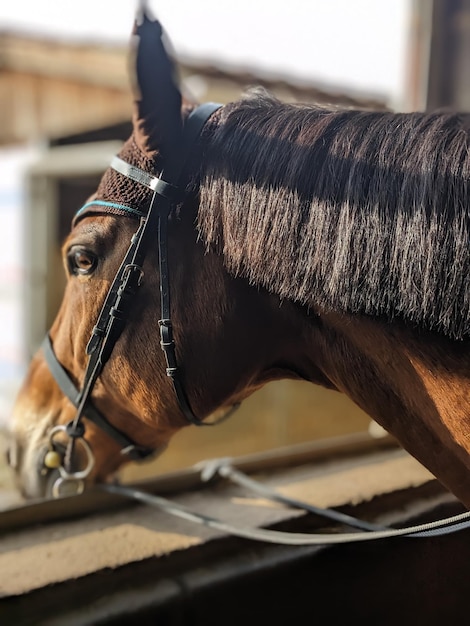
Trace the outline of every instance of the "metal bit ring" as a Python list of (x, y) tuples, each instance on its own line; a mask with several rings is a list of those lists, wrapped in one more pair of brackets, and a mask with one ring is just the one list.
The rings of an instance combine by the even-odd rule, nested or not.
[[(68, 472), (62, 464), (57, 468), (63, 481), (68, 481), (73, 480), (82, 481), (88, 477), (94, 466), (95, 462), (94, 456), (91, 448), (88, 442), (83, 437), (79, 437), (75, 440), (80, 444), (81, 444), (86, 454), (87, 459), (87, 463), (84, 469), (73, 472)], [(49, 442), (51, 449), (54, 449), (54, 438), (57, 433), (65, 433), (68, 437), (65, 425), (58, 425), (51, 429), (49, 436)]]

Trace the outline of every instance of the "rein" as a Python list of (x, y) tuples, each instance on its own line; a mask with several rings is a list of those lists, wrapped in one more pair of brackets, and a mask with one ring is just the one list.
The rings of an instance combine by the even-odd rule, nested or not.
[(415, 538), (427, 538), (450, 534), (470, 527), (470, 511), (465, 512), (435, 521), (401, 528), (388, 527), (370, 523), (332, 509), (320, 508), (286, 496), (252, 479), (233, 466), (229, 459), (216, 459), (202, 463), (201, 479), (206, 482), (218, 476), (250, 490), (266, 499), (286, 505), (292, 508), (299, 509), (356, 529), (356, 532), (304, 533), (289, 532), (263, 528), (236, 525), (191, 510), (187, 507), (156, 495), (130, 487), (117, 484), (102, 484), (99, 488), (110, 493), (133, 499), (156, 508), (170, 515), (232, 535), (246, 539), (284, 545), (302, 546), (309, 545), (330, 545), (377, 540), (396, 537)]
[[(124, 176), (151, 189), (153, 194), (146, 217), (130, 207), (119, 205), (118, 209), (140, 217), (140, 223), (106, 297), (86, 349), (88, 360), (81, 389), (77, 388), (55, 355), (50, 337), (46, 336), (42, 346), (45, 358), (50, 370), (61, 390), (77, 409), (74, 419), (65, 426), (61, 425), (54, 427), (49, 434), (49, 453), (44, 462), (46, 470), (58, 468), (60, 476), (52, 487), (52, 495), (59, 498), (64, 483), (74, 483), (77, 494), (84, 490), (84, 481), (93, 468), (94, 460), (91, 448), (84, 438), (85, 428), (82, 419), (86, 417), (121, 445), (121, 453), (134, 460), (141, 460), (161, 453), (166, 446), (156, 450), (135, 444), (132, 440), (110, 423), (93, 405), (90, 398), (94, 386), (124, 328), (134, 298), (143, 278), (143, 263), (156, 231), (157, 235), (160, 281), (161, 316), (159, 323), (161, 347), (165, 355), (167, 376), (171, 379), (181, 411), (189, 423), (199, 426), (214, 425), (202, 421), (193, 412), (179, 376), (171, 318), (170, 288), (168, 258), (168, 218), (172, 208), (182, 195), (180, 179), (191, 150), (207, 120), (221, 105), (207, 102), (195, 109), (188, 117), (183, 128), (182, 157), (178, 164), (158, 176), (154, 176), (116, 157), (111, 161), (111, 167)], [(72, 470), (72, 457), (77, 440), (83, 446), (88, 460), (86, 468), (77, 472)], [(57, 452), (55, 438), (58, 433), (69, 437), (64, 458)], [(90, 202), (79, 211), (75, 219), (86, 214), (87, 208), (97, 203)], [(98, 201), (98, 205), (116, 208), (114, 203)], [(227, 419), (227, 414), (220, 419)]]

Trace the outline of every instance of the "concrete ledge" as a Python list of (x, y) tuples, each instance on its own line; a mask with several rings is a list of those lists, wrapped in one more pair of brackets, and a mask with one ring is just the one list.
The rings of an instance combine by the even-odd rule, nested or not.
[[(114, 569), (150, 558), (166, 558), (176, 552), (223, 537), (223, 533), (173, 517), (165, 513), (146, 506), (136, 506), (129, 502), (121, 502), (124, 508), (69, 521), (44, 524), (5, 535), (0, 540), (0, 592), (4, 597), (26, 594), (33, 590), (72, 579), (77, 579), (105, 569)], [(286, 495), (323, 507), (354, 506), (385, 494), (423, 485), (433, 480), (432, 476), (416, 461), (400, 450), (393, 449), (345, 459), (303, 465), (265, 473), (256, 477)], [(191, 491), (173, 495), (172, 499), (196, 511), (240, 525), (266, 527), (288, 522), (304, 515), (301, 511), (292, 510), (256, 497), (231, 484), (220, 482), (197, 491)]]

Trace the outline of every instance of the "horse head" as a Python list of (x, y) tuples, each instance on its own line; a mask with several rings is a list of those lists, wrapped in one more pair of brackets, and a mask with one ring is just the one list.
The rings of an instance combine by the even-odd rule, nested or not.
[[(169, 224), (160, 225), (157, 218), (145, 226), (156, 190), (112, 168), (105, 173), (96, 193), (77, 214), (61, 250), (67, 281), (62, 304), (45, 342), (34, 357), (13, 409), (13, 444), (9, 451), (10, 464), (16, 469), (25, 495), (43, 496), (57, 480), (57, 470), (62, 470), (62, 483), (74, 483), (73, 476), (90, 481), (103, 480), (125, 462), (164, 449), (172, 434), (192, 421), (198, 424), (217, 409), (234, 405), (260, 384), (252, 367), (248, 367), (245, 359), (262, 318), (262, 306), (249, 318), (237, 315), (237, 301), (253, 297), (254, 290), (226, 273), (218, 256), (206, 250), (198, 240), (195, 224), (197, 206), (198, 162), (205, 138), (196, 135), (184, 154), (184, 125), (195, 105), (184, 102), (177, 84), (174, 67), (162, 39), (161, 24), (143, 14), (136, 25), (133, 42), (135, 68), (133, 133), (122, 149), (116, 161), (154, 181), (160, 173), (160, 186), (175, 193), (170, 199), (163, 197)], [(167, 362), (159, 344), (166, 339), (159, 330), (169, 314), (161, 311), (160, 291), (168, 288), (160, 283), (157, 232), (160, 227), (168, 230), (163, 246), (167, 248), (171, 281), (171, 310), (175, 336), (166, 336), (179, 366), (177, 387), (182, 389), (183, 409), (168, 371), (174, 364)], [(243, 328), (242, 341), (224, 335), (222, 322), (232, 319)], [(140, 249), (142, 264), (136, 267), (135, 242), (145, 229), (145, 242)], [(100, 361), (99, 375), (89, 371), (90, 360)], [(215, 354), (234, 354), (235, 343), (239, 349), (229, 362)], [(86, 404), (79, 419), (74, 422), (81, 399)], [(103, 356), (103, 335), (107, 332), (107, 355)], [(83, 389), (91, 385), (89, 398)], [(66, 455), (69, 469), (63, 470)], [(109, 333), (110, 320), (115, 327)]]

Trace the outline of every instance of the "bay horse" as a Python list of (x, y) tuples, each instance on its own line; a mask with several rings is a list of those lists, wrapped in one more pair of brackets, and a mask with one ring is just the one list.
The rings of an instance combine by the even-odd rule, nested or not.
[(189, 423), (204, 425), (213, 413), (229, 410), (267, 382), (284, 378), (299, 379), (343, 392), (389, 432), (468, 508), (470, 504), (470, 185), (469, 125), (467, 115), (448, 112), (394, 113), (282, 103), (264, 91), (252, 90), (238, 101), (219, 107), (198, 107), (182, 98), (158, 20), (141, 14), (133, 38), (135, 68), (133, 133), (102, 179), (95, 195), (78, 211), (62, 250), (67, 282), (61, 307), (44, 343), (32, 361), (14, 407), (10, 459), (26, 497), (45, 496), (54, 476), (89, 483), (104, 481), (124, 463), (165, 448), (174, 433)]

